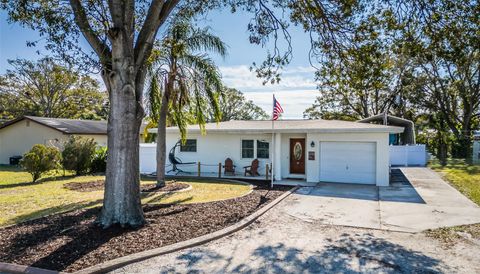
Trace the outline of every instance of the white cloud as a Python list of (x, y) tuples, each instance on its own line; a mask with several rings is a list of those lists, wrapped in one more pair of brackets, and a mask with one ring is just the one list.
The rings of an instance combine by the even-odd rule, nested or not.
[(310, 67), (296, 67), (290, 68), (282, 72), (280, 84), (270, 84), (262, 85), (262, 79), (257, 78), (254, 72), (250, 71), (247, 65), (236, 66), (220, 67), (224, 83), (229, 87), (235, 88), (243, 92), (247, 99), (251, 100), (256, 104), (263, 108), (267, 113), (271, 113), (272, 109), (272, 94), (275, 93), (276, 98), (281, 104), (285, 112), (282, 118), (302, 118), (304, 110), (313, 104), (318, 94), (314, 80), (314, 69)]
[(281, 73), (281, 81), (277, 84), (272, 84), (268, 83), (265, 85), (262, 84), (262, 79), (257, 78), (254, 72), (250, 71), (248, 66), (240, 65), (241, 66), (219, 67), (222, 74), (223, 80), (227, 86), (236, 88), (244, 92), (251, 90), (274, 90), (301, 89), (315, 89), (316, 85), (314, 81), (314, 70), (304, 67), (296, 67), (287, 69)]
[[(319, 94), (317, 90), (284, 90), (280, 91), (276, 91), (275, 94), (276, 99), (280, 102), (284, 111), (282, 118), (292, 119), (295, 118), (302, 118), (304, 110), (312, 105)], [(269, 114), (272, 112), (273, 103), (272, 92), (256, 91), (249, 92), (244, 93), (247, 99), (252, 100), (256, 104), (261, 107)]]
[[(228, 66), (220, 67), (224, 83), (229, 87), (235, 88), (243, 92), (247, 99), (251, 100), (256, 104), (261, 107), (269, 114), (272, 112), (272, 94), (274, 93), (277, 99), (281, 104), (285, 112), (282, 117), (287, 119), (302, 118), (304, 110), (312, 105), (319, 93), (314, 82), (314, 69), (310, 67), (296, 67), (290, 68), (282, 72), (281, 80), (279, 84), (269, 84), (263, 85), (262, 80), (257, 78), (254, 72), (250, 71), (248, 66), (242, 65), (240, 66)], [(91, 74), (90, 76), (98, 80), (102, 90), (105, 88), (100, 74)]]

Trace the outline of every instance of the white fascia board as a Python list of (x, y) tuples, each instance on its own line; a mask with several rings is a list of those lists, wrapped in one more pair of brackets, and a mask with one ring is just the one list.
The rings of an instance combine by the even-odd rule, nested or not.
[[(401, 127), (389, 127), (387, 128), (358, 128), (344, 129), (340, 128), (322, 129), (274, 129), (273, 132), (280, 133), (402, 133), (405, 129)], [(206, 132), (216, 133), (237, 134), (241, 133), (246, 134), (255, 134), (272, 133), (272, 129), (207, 129)], [(177, 133), (179, 132), (178, 128), (167, 128), (166, 133)], [(195, 133), (201, 133), (200, 129), (188, 129), (188, 132)], [(149, 129), (148, 131), (152, 133), (157, 133), (156, 129), (153, 130)]]

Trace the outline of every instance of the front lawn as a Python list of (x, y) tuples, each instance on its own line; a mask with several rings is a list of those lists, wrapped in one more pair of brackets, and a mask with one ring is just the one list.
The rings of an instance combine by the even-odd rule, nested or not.
[(447, 165), (443, 167), (436, 162), (433, 162), (430, 166), (432, 169), (438, 172), (452, 185), (471, 200), (480, 205), (480, 165), (467, 165), (464, 161), (458, 160), (450, 160)]
[[(38, 183), (32, 184), (30, 174), (17, 168), (6, 166), (0, 166), (0, 213), (0, 226), (9, 225), (52, 214), (76, 209), (100, 206), (103, 198), (103, 190), (83, 192), (66, 189), (63, 185), (70, 182), (86, 182), (104, 179), (104, 176), (86, 176), (74, 177), (68, 173), (63, 178), (63, 172), (54, 172), (43, 178)], [(243, 184), (207, 181), (184, 180), (193, 187), (188, 191), (173, 193), (154, 193), (142, 194), (142, 202), (148, 204), (192, 203), (207, 202), (233, 198), (247, 194), (250, 190), (250, 186)], [(143, 178), (142, 183), (152, 183), (152, 179)]]

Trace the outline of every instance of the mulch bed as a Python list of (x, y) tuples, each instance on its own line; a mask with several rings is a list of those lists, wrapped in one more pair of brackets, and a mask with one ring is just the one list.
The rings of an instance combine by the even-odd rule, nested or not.
[(189, 184), (173, 181), (168, 183), (163, 187), (157, 187), (155, 183), (149, 184), (140, 184), (141, 192), (171, 192), (178, 191), (189, 188), (190, 186)]
[(94, 221), (101, 208), (86, 209), (48, 216), (40, 219), (29, 221), (10, 227), (0, 229), (0, 261), (31, 266), (53, 270), (71, 272), (86, 268), (112, 259), (190, 239), (222, 229), (239, 221), (279, 196), (291, 187), (279, 187), (270, 191), (262, 187), (255, 187), (250, 194), (238, 198), (222, 201), (197, 204), (144, 206), (145, 217), (148, 223), (140, 229), (127, 229), (116, 226), (111, 227), (105, 230), (96, 225)]
[(96, 181), (82, 182), (72, 182), (66, 183), (64, 184), (64, 188), (75, 191), (84, 192), (88, 192), (102, 190), (104, 189), (104, 180), (94, 180)]
[[(142, 192), (169, 192), (178, 191), (189, 187), (191, 186), (185, 183), (178, 182), (174, 181), (170, 181), (163, 187), (158, 188), (155, 183), (147, 184), (140, 184), (140, 188)], [(94, 180), (96, 181), (82, 182), (71, 182), (64, 184), (64, 187), (70, 190), (82, 192), (88, 192), (102, 190), (104, 189), (104, 180)]]

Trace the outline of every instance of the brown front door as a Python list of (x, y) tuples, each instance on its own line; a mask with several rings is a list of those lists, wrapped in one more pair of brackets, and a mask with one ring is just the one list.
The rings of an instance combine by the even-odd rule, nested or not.
[(305, 174), (305, 139), (301, 138), (303, 139), (290, 139), (290, 173), (295, 174)]

